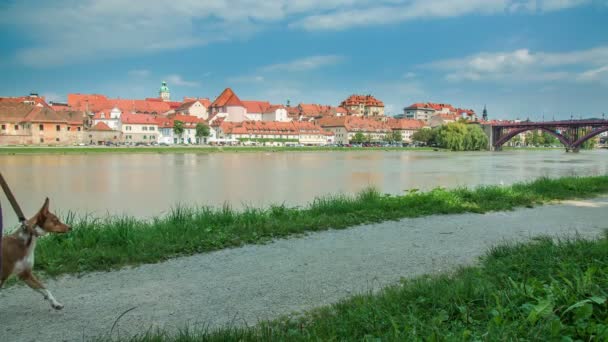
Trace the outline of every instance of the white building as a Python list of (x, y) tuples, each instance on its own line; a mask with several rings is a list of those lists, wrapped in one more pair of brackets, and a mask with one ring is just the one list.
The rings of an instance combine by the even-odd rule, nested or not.
[(113, 130), (117, 131), (121, 131), (121, 118), (122, 112), (119, 108), (115, 107), (110, 109), (103, 110), (94, 114), (93, 119), (93, 126), (101, 122), (105, 124)]

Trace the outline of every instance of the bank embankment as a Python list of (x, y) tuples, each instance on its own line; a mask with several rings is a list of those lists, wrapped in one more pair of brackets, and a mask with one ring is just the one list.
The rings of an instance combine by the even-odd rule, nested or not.
[[(545, 235), (596, 238), (602, 235), (606, 225), (608, 198), (604, 196), (589, 200), (572, 200), (542, 206), (481, 214), (453, 214), (411, 218), (314, 233), (299, 238), (279, 239), (264, 245), (251, 245), (172, 259), (164, 262), (106, 272), (95, 272), (79, 276), (66, 276), (45, 280), (45, 284), (66, 308), (56, 312), (36, 293), (22, 285), (0, 290), (0, 341), (80, 341), (111, 334), (114, 339), (125, 338), (159, 328), (172, 336), (185, 327), (212, 331), (228, 326), (242, 328), (295, 312), (315, 311), (301, 325), (294, 319), (276, 329), (276, 340), (288, 339), (293, 333), (295, 339), (332, 340), (361, 340), (363, 335), (387, 337), (382, 340), (409, 340), (398, 336), (413, 336), (417, 330), (421, 339), (436, 331), (458, 337), (468, 329), (476, 337), (484, 328), (488, 317), (497, 317), (493, 337), (501, 332), (527, 334), (528, 327), (541, 340), (548, 327), (557, 326), (557, 333), (570, 331), (572, 320), (580, 319), (576, 326), (583, 334), (601, 319), (604, 312), (600, 304), (586, 302), (601, 296), (594, 284), (607, 288), (601, 279), (605, 276), (605, 245), (575, 244), (567, 249), (567, 258), (561, 257), (557, 247), (544, 243), (539, 254), (514, 252), (509, 248), (495, 249), (501, 257), (478, 280), (474, 272), (457, 282), (451, 282), (450, 276), (462, 266), (475, 265), (480, 257), (495, 245), (533, 240)], [(402, 294), (395, 291), (376, 301), (369, 293), (422, 275), (446, 273), (436, 283), (422, 281)], [(241, 334), (245, 340), (269, 340), (259, 330), (217, 332), (214, 340), (234, 340)], [(533, 309), (543, 313), (530, 317), (530, 323), (517, 322), (523, 317), (527, 320)], [(319, 311), (314, 309), (342, 301), (348, 301)], [(581, 310), (574, 308), (566, 313), (568, 307), (580, 302)], [(558, 325), (551, 313), (559, 317), (564, 330)], [(515, 282), (501, 285), (510, 276)], [(553, 299), (542, 311), (544, 300)], [(202, 340), (192, 334), (187, 340)], [(497, 279), (488, 279), (494, 273)]]
[(354, 196), (340, 195), (318, 198), (302, 208), (277, 205), (266, 208), (248, 208), (236, 211), (227, 205), (221, 208), (201, 208), (175, 207), (167, 215), (149, 220), (143, 220), (126, 216), (112, 216), (104, 218), (80, 217), (72, 213), (65, 219), (75, 228), (69, 234), (48, 236), (39, 241), (36, 257), (36, 269), (50, 276), (112, 270), (125, 266), (160, 262), (172, 258), (251, 244), (266, 243), (274, 239), (330, 229), (342, 229), (362, 224), (433, 215), (468, 213), (480, 213), (509, 210), (519, 207), (531, 207), (553, 201), (589, 197), (608, 192), (608, 176), (592, 177), (569, 177), (556, 179), (542, 178), (535, 181), (507, 186), (483, 186), (472, 189), (463, 188), (451, 189), (440, 188), (427, 192), (410, 191), (402, 196), (384, 195), (370, 188)]

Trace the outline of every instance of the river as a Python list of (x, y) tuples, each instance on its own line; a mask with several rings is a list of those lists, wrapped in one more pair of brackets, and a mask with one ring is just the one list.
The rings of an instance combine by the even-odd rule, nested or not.
[[(51, 210), (61, 213), (73, 212), (98, 216), (109, 214), (123, 214), (145, 217), (160, 215), (176, 204), (221, 206), (225, 201), (235, 207), (252, 206), (259, 207), (271, 204), (304, 205), (317, 196), (340, 193), (352, 194), (368, 186), (374, 186), (386, 193), (398, 194), (413, 188), (427, 190), (436, 187), (474, 186), (481, 184), (507, 184), (544, 176), (593, 175), (608, 174), (608, 150), (584, 151), (580, 153), (566, 153), (562, 150), (520, 151), (453, 153), (447, 152), (393, 151), (313, 152), (174, 154), (85, 154), (63, 155), (0, 155), (0, 167), (27, 215), (35, 213), (47, 195), (51, 200)], [(17, 220), (2, 193), (3, 212), (8, 225), (14, 225)]]

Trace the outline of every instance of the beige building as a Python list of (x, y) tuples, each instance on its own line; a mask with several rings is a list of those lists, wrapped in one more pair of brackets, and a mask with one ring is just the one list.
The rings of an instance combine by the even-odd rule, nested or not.
[(136, 142), (148, 143), (157, 142), (159, 134), (158, 129), (158, 124), (155, 116), (148, 114), (137, 114), (123, 113), (121, 116), (121, 126), (122, 140), (127, 143), (138, 143)]
[(73, 145), (83, 142), (84, 123), (86, 118), (83, 112), (71, 111), (54, 111), (47, 106), (27, 103), (20, 101), (0, 101), (0, 145)]
[(341, 103), (340, 107), (345, 108), (349, 115), (358, 116), (372, 117), (385, 116), (385, 107), (382, 101), (377, 99), (371, 95), (352, 95)]
[(334, 142), (341, 144), (348, 144), (352, 142), (357, 133), (362, 133), (368, 141), (375, 142), (386, 141), (386, 135), (392, 131), (391, 127), (386, 122), (369, 118), (365, 118), (350, 116), (345, 117), (325, 117), (319, 120), (318, 123), (324, 129), (334, 133)]
[(386, 122), (389, 125), (393, 132), (397, 131), (401, 134), (403, 143), (412, 143), (412, 135), (421, 129), (423, 129), (426, 125), (423, 120), (407, 119), (390, 119)]
[(186, 101), (179, 107), (166, 114), (173, 114), (194, 116), (201, 119), (207, 120), (209, 117), (209, 108), (211, 104), (208, 99), (197, 99), (193, 100)]
[(122, 142), (122, 132), (113, 129), (103, 122), (99, 122), (89, 129), (88, 131), (84, 132), (85, 136), (85, 142), (89, 144), (96, 144), (101, 145), (107, 143), (112, 143), (116, 144)]

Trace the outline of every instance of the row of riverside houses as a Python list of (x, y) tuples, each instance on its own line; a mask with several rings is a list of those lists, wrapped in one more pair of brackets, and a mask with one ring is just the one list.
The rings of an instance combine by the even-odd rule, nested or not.
[[(410, 142), (412, 134), (422, 128), (434, 126), (456, 120), (460, 116), (475, 120), (474, 111), (458, 109), (445, 104), (415, 104), (407, 108), (404, 116), (394, 118), (385, 116), (383, 103), (370, 95), (351, 95), (338, 106), (300, 103), (296, 106), (275, 104), (265, 101), (241, 100), (232, 89), (226, 88), (213, 102), (206, 98), (185, 97), (182, 101), (171, 101), (168, 85), (164, 81), (156, 98), (136, 99), (114, 99), (98, 94), (69, 94), (67, 103), (47, 103), (43, 97), (33, 94), (29, 96), (0, 98), (0, 145), (61, 145), (84, 144), (201, 144), (249, 144), (282, 145), (296, 143), (305, 145), (348, 144), (359, 131), (364, 134), (372, 141), (384, 141), (390, 132), (400, 131), (404, 143)], [(209, 136), (201, 137), (196, 135), (196, 126), (205, 125), (209, 127)], [(175, 132), (175, 121), (182, 122), (183, 133), (178, 136)]]

